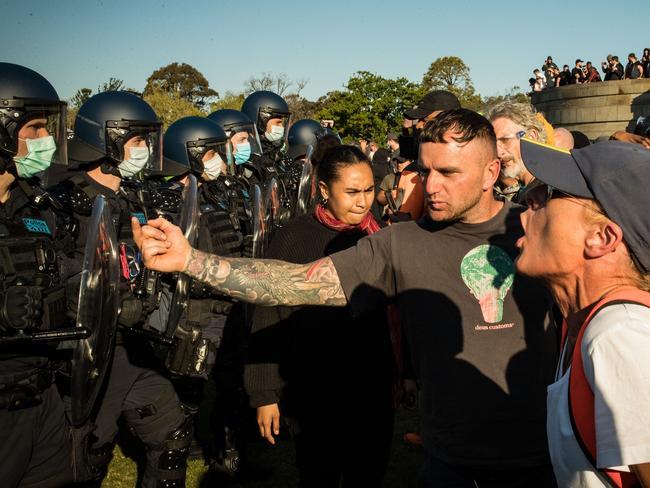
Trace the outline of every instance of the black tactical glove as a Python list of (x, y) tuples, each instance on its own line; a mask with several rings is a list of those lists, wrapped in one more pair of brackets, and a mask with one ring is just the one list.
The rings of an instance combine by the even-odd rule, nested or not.
[(4, 292), (0, 293), (0, 328), (4, 331), (9, 331), (19, 329), (27, 329), (36, 327), (40, 322), (42, 314), (42, 296), (40, 288), (35, 286), (10, 286)]

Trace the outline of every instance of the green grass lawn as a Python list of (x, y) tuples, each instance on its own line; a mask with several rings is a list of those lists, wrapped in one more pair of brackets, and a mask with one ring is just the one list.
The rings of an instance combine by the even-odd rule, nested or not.
[[(208, 475), (208, 470), (202, 460), (191, 460), (188, 467), (187, 488), (228, 486), (234, 488), (288, 488), (297, 486), (297, 472), (294, 465), (295, 458), (293, 444), (290, 438), (279, 442), (272, 446), (261, 440), (252, 442), (249, 449), (251, 463), (260, 472), (252, 479), (237, 481), (217, 479)], [(390, 487), (408, 488), (417, 486), (417, 476), (422, 454), (421, 448), (409, 446), (403, 442), (402, 437), (405, 432), (417, 432), (419, 428), (419, 416), (413, 411), (399, 410), (396, 415), (395, 430), (390, 463), (384, 485)], [(137, 477), (137, 466), (134, 460), (125, 456), (120, 447), (116, 447), (107, 477), (102, 484), (102, 488), (134, 488)]]

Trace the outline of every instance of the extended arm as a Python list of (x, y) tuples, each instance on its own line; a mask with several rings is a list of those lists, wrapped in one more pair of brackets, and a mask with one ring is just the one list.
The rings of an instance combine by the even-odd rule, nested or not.
[(336, 270), (331, 259), (327, 257), (308, 264), (295, 264), (274, 260), (238, 258), (224, 258), (191, 249), (189, 258), (183, 271), (191, 277), (209, 285), (219, 292), (240, 300), (264, 306), (291, 306), (311, 304), (340, 306), (345, 305), (346, 301)]
[(224, 258), (193, 249), (179, 228), (164, 219), (160, 218), (151, 221), (142, 228), (134, 218), (132, 222), (134, 239), (141, 251), (145, 265), (151, 269), (162, 272), (184, 272), (194, 279), (208, 284), (218, 292), (246, 302), (266, 306), (328, 305), (333, 306), (342, 306), (347, 303), (338, 275), (331, 259), (327, 257), (308, 264), (295, 264), (273, 260), (238, 258)]

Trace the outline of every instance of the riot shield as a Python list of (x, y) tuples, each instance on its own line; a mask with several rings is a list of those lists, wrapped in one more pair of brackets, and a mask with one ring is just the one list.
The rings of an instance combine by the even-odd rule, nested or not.
[(268, 239), (274, 228), (280, 226), (281, 201), (280, 198), (280, 185), (276, 177), (271, 177), (267, 183), (265, 194), (265, 207), (266, 213), (265, 217), (266, 225), (266, 238)]
[(312, 195), (313, 166), (311, 160), (313, 150), (313, 146), (308, 146), (305, 159), (303, 165), (298, 187), (296, 206), (295, 204), (296, 211), (296, 215), (306, 215), (311, 210)]
[[(183, 189), (181, 206), (179, 210), (178, 226), (180, 227), (192, 247), (196, 246), (198, 233), (199, 217), (200, 219), (199, 210), (198, 185), (195, 175), (189, 175), (188, 180)], [(166, 337), (171, 338), (173, 337), (181, 317), (187, 306), (189, 295), (191, 280), (185, 273), (179, 273), (169, 307), (169, 313), (165, 330)]]
[(263, 257), (266, 241), (266, 212), (265, 203), (262, 196), (262, 192), (259, 185), (256, 184), (251, 187), (253, 204), (252, 216), (253, 248), (252, 257), (257, 258)]
[(76, 327), (88, 329), (90, 333), (89, 337), (79, 340), (75, 345), (71, 366), (71, 423), (76, 426), (83, 424), (90, 414), (102, 385), (104, 377), (110, 365), (116, 330), (119, 306), (118, 286), (120, 275), (117, 241), (114, 228), (105, 198), (99, 194), (94, 202), (88, 230), (80, 282)]

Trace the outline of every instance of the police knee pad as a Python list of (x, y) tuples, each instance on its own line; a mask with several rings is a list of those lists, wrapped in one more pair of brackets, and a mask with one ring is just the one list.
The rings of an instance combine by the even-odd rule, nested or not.
[(167, 437), (161, 446), (162, 450), (158, 460), (158, 479), (160, 487), (169, 488), (184, 487), (187, 463), (187, 459), (189, 454), (193, 430), (193, 418), (189, 415), (180, 427), (169, 433)]
[[(165, 433), (169, 432), (171, 426), (176, 426), (185, 419), (185, 415), (176, 396), (173, 386), (170, 384), (164, 387), (157, 398), (151, 403), (140, 407), (125, 411), (123, 414), (131, 432), (149, 447), (160, 445), (164, 440)], [(154, 451), (159, 448), (153, 447)]]

